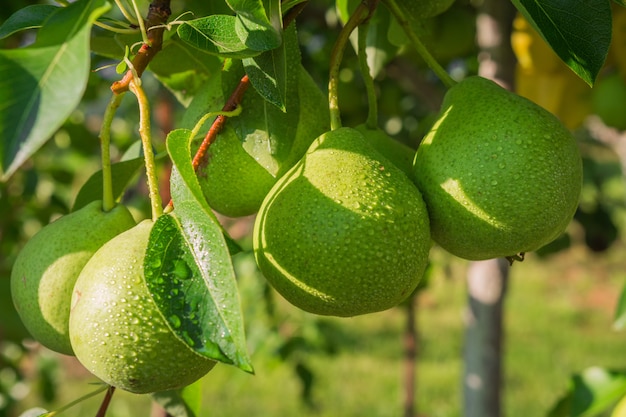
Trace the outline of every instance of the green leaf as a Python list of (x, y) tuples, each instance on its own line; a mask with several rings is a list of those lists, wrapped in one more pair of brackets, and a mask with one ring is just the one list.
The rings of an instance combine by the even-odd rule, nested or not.
[(204, 379), (202, 378), (192, 384), (181, 389), (154, 393), (150, 396), (172, 417), (195, 417), (200, 416), (202, 399), (202, 387)]
[(90, 70), (89, 38), (91, 25), (95, 19), (110, 7), (106, 0), (84, 0), (71, 3), (69, 7), (61, 8), (50, 17), (40, 31), (36, 42), (29, 47), (10, 50), (0, 50), (0, 72), (3, 76), (0, 82), (0, 180), (6, 180), (17, 170), (19, 166), (37, 151), (61, 125), (78, 104), (85, 90)]
[(220, 225), (204, 199), (191, 163), (190, 148), (190, 131), (180, 129), (169, 133), (167, 140), (167, 148), (174, 164), (171, 179), (171, 193), (175, 208), (172, 212), (159, 218), (154, 225), (145, 262), (147, 284), (155, 301), (173, 332), (199, 354), (225, 363), (234, 364), (244, 371), (253, 372), (246, 346), (242, 314), (234, 271), (227, 243)]
[(45, 20), (49, 18), (51, 14), (59, 10), (59, 7), (51, 5), (45, 5), (31, 5), (20, 9), (8, 18), (0, 27), (0, 39), (7, 37), (22, 30), (40, 28)]
[(614, 319), (613, 328), (617, 330), (624, 330), (626, 327), (626, 284), (622, 290), (615, 313)]
[(285, 41), (280, 47), (263, 53), (256, 57), (244, 59), (243, 63), (245, 71), (249, 78), (252, 85), (259, 94), (266, 100), (277, 107), (284, 112), (286, 111), (287, 81), (288, 75), (293, 76), (295, 70), (288, 74), (288, 68), (293, 69), (295, 64), (299, 65), (300, 60), (299, 47), (294, 26), (292, 25), (286, 31), (284, 35)]
[(282, 42), (281, 35), (282, 27), (281, 10), (280, 1), (276, 0), (266, 0), (267, 6), (267, 11), (263, 1), (259, 0), (227, 0), (228, 5), (237, 13), (237, 20), (235, 28), (238, 36), (245, 45), (252, 49), (259, 51), (266, 51), (278, 47)]
[(575, 375), (571, 378), (569, 390), (555, 405), (548, 415), (548, 417), (592, 417), (610, 408), (617, 401), (626, 394), (626, 372), (621, 372), (613, 371), (598, 367), (590, 367)]
[(282, 40), (281, 37), (281, 32), (270, 25), (265, 26), (257, 24), (256, 22), (246, 20), (244, 17), (238, 15), (235, 25), (235, 30), (240, 40), (248, 47), (253, 50), (262, 52), (270, 50), (280, 46)]
[(612, 22), (610, 2), (602, 0), (575, 0), (564, 2), (557, 0), (512, 0), (517, 8), (533, 26), (559, 56), (576, 74), (591, 86), (594, 82), (607, 57), (611, 40)]
[(283, 111), (286, 111), (286, 84), (287, 62), (285, 49), (281, 47), (263, 53), (256, 57), (243, 59), (243, 64), (251, 83), (263, 98)]
[[(113, 195), (115, 199), (120, 198), (128, 185), (137, 174), (144, 164), (144, 157), (140, 157), (112, 164), (112, 177)], [(102, 175), (102, 171), (100, 170), (91, 175), (79, 191), (75, 199), (72, 211), (75, 211), (96, 200), (101, 200), (103, 197), (103, 191), (102, 186), (103, 182)]]
[(194, 47), (212, 54), (218, 55), (222, 57), (227, 57), (239, 59), (258, 55), (259, 51), (253, 50), (247, 47), (242, 41), (237, 34), (236, 26), (238, 17), (225, 15), (212, 15), (203, 18), (187, 21), (180, 25), (177, 32), (180, 38)]

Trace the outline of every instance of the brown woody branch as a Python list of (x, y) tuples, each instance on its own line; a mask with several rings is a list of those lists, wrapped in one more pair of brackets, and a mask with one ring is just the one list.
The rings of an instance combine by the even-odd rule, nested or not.
[(113, 386), (109, 386), (104, 397), (100, 407), (96, 415), (96, 417), (104, 417), (106, 414), (109, 405), (113, 395), (115, 391), (115, 387)]
[[(163, 41), (164, 25), (171, 15), (170, 0), (153, 0), (150, 5), (148, 13), (145, 21), (145, 25), (147, 32), (148, 43), (142, 45), (132, 61), (132, 65), (138, 77), (142, 77), (141, 76), (154, 56), (161, 50)], [(111, 89), (116, 95), (128, 91), (130, 82), (134, 76), (132, 71), (128, 70), (122, 79), (113, 83)]]
[[(218, 134), (222, 129), (228, 118), (226, 115), (218, 115), (205, 136), (205, 137), (194, 157), (192, 163), (194, 170), (197, 170), (200, 165), (205, 158), (209, 147), (215, 140)], [(241, 101), (245, 92), (248, 88), (250, 83), (248, 76), (244, 75), (239, 83), (221, 110), (225, 112), (234, 110)]]

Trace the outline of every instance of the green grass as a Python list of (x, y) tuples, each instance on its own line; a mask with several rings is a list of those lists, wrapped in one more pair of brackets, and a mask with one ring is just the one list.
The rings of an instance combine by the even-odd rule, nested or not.
[[(251, 417), (296, 416), (389, 417), (402, 415), (404, 366), (402, 338), (405, 321), (404, 310), (397, 308), (385, 312), (347, 319), (319, 318), (298, 311), (276, 296), (277, 315), (273, 322), (266, 314), (262, 278), (255, 273), (250, 256), (240, 255), (237, 261), (250, 348), (256, 375), (250, 375), (226, 365), (220, 365), (204, 378), (203, 416), (220, 417)], [(587, 367), (596, 365), (612, 368), (626, 368), (626, 334), (611, 331), (613, 309), (626, 276), (620, 256), (624, 248), (619, 247), (602, 256), (593, 256), (578, 246), (569, 251), (544, 260), (531, 255), (526, 261), (513, 265), (505, 307), (504, 406), (507, 417), (543, 416), (566, 389), (569, 376)], [(420, 417), (449, 417), (462, 415), (462, 355), (466, 296), (464, 274), (467, 263), (435, 251), (436, 268), (429, 287), (418, 299), (418, 318), (420, 337), (417, 383), (415, 394)], [(86, 383), (94, 380), (79, 373), (74, 365), (62, 367), (59, 373), (60, 398), (48, 407), (53, 409), (94, 388)], [(117, 392), (112, 403), (107, 417), (150, 416), (150, 402), (147, 397)], [(301, 383), (294, 371), (294, 363), (305, 363), (314, 375), (310, 406), (301, 401)], [(281, 345), (292, 336), (301, 336), (309, 343), (295, 350), (283, 361), (277, 353)], [(66, 413), (71, 416), (94, 416), (101, 397), (87, 401)], [(38, 405), (37, 391), (33, 390), (20, 407)], [(336, 349), (325, 353), (324, 348)]]

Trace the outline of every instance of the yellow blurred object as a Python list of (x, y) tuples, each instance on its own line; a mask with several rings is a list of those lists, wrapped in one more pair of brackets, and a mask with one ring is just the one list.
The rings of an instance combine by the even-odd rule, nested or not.
[(626, 396), (624, 396), (618, 403), (614, 409), (611, 415), (611, 417), (626, 417)]
[(520, 68), (525, 71), (547, 73), (558, 72), (562, 63), (560, 59), (532, 26), (528, 22), (523, 16), (518, 14), (513, 23), (513, 31), (511, 39), (513, 51), (517, 57)]
[(523, 16), (518, 15), (514, 21), (511, 39), (512, 47), (518, 61), (516, 69), (516, 92), (543, 107), (557, 116), (567, 128), (574, 129), (580, 126), (586, 117), (591, 111), (590, 95), (592, 90), (585, 82), (572, 72)]

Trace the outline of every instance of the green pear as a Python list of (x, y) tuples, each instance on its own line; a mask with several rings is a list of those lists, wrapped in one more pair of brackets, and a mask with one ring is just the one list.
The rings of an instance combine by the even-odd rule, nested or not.
[[(294, 73), (293, 89), (288, 91), (286, 112), (282, 112), (272, 104), (268, 103), (252, 88), (247, 89), (242, 102), (242, 114), (228, 120), (224, 128), (208, 149), (207, 157), (198, 168), (198, 178), (206, 200), (213, 209), (224, 215), (231, 217), (239, 217), (253, 214), (257, 212), (264, 198), (279, 177), (299, 160), (316, 137), (329, 129), (329, 115), (327, 98), (301, 64)], [(222, 96), (214, 92), (220, 83), (213, 80), (205, 92), (197, 98), (205, 109), (207, 101), (214, 102), (209, 107), (221, 107)], [(226, 73), (222, 77), (238, 78)], [(191, 118), (200, 116), (191, 114)], [(192, 123), (188, 119), (185, 124)], [(231, 82), (225, 82), (229, 87)]]
[(569, 224), (577, 207), (582, 183), (582, 164), (577, 145), (572, 135), (554, 115), (530, 101), (504, 89), (490, 80), (476, 76), (465, 79), (450, 89), (445, 96), (439, 117), (418, 148), (414, 162), (415, 180), (424, 197), (429, 211), (433, 239), (446, 250), (459, 257), (474, 260), (513, 256), (535, 250), (557, 238)]
[(225, 126), (218, 136), (217, 140), (209, 147), (206, 162), (198, 167), (197, 173), (200, 186), (210, 207), (220, 213), (230, 217), (240, 217), (255, 213), (263, 199), (276, 181), (275, 177), (256, 161), (243, 147), (235, 131), (229, 126)]
[(14, 305), (24, 325), (31, 335), (43, 345), (54, 351), (69, 355), (73, 354), (69, 339), (68, 324), (72, 291), (75, 282), (81, 270), (94, 253), (106, 242), (135, 224), (132, 216), (126, 207), (119, 205), (108, 212), (102, 211), (102, 201), (95, 201), (80, 209), (62, 217), (43, 228), (28, 241), (18, 255), (12, 269), (11, 278), (11, 293)]
[(85, 266), (75, 284), (72, 299), (70, 318), (70, 340), (77, 358), (90, 372), (110, 385), (135, 393), (147, 393), (175, 389), (188, 385), (200, 378), (214, 367), (215, 362), (195, 352), (173, 333), (150, 295), (145, 279), (143, 264), (153, 223), (151, 220), (144, 220), (136, 226), (114, 238), (99, 249)]
[(340, 128), (324, 134), (315, 140), (303, 158), (276, 183), (262, 204), (254, 226), (253, 241), (256, 260), (261, 271), (274, 288), (293, 304), (306, 311), (322, 315), (351, 316), (385, 310), (398, 304), (414, 290), (423, 275), (427, 262), (430, 245), (429, 222), (424, 202), (415, 185), (396, 167), (369, 145), (361, 133), (353, 128)]
[(382, 130), (378, 128), (369, 128), (366, 124), (362, 124), (355, 127), (355, 129), (362, 133), (372, 147), (404, 172), (409, 178), (413, 178), (413, 162), (415, 150), (404, 144), (392, 138)]

